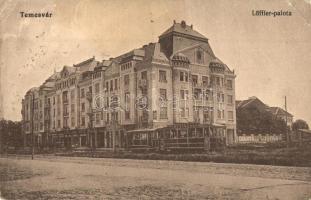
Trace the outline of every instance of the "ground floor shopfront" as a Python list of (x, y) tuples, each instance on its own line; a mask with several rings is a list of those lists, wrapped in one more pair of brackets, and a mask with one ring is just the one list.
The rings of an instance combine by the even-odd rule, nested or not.
[[(55, 132), (36, 134), (34, 136), (34, 145), (41, 148), (59, 148), (72, 149), (86, 147), (96, 149), (94, 148), (117, 150), (153, 150), (157, 151), (166, 150), (205, 150), (218, 149), (235, 142), (234, 130), (228, 129), (223, 125), (207, 125), (186, 123), (188, 124), (176, 124), (164, 127), (137, 129), (130, 127), (119, 126), (117, 127), (99, 127), (91, 129), (86, 129), (66, 130)], [(31, 144), (31, 135), (27, 135), (25, 143), (29, 146)]]

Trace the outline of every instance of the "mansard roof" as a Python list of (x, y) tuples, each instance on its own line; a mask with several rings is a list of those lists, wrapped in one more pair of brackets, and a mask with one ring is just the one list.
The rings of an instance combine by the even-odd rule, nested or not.
[(93, 71), (96, 66), (97, 66), (99, 62), (95, 60), (95, 59), (94, 55), (92, 58), (88, 59), (77, 64), (74, 64), (73, 67), (77, 68), (77, 70), (82, 72), (89, 71)]
[(150, 43), (147, 45), (145, 45), (141, 48), (144, 50), (145, 54), (144, 60), (148, 60), (152, 61), (159, 62), (169, 63), (169, 61), (166, 56), (165, 56), (163, 52), (161, 52), (160, 47), (160, 43)]
[(114, 62), (120, 63), (127, 62), (128, 59), (135, 58), (141, 58), (145, 56), (145, 53), (143, 49), (141, 48), (137, 48), (139, 49), (134, 49), (117, 57), (109, 59), (112, 61), (116, 61)]
[(206, 37), (195, 30), (194, 30), (192, 25), (187, 25), (185, 21), (181, 21), (181, 23), (176, 23), (174, 19), (174, 24), (172, 26), (159, 36), (159, 38), (161, 38), (173, 33), (178, 33), (184, 35), (193, 36), (191, 37), (199, 38), (205, 40), (209, 40)]

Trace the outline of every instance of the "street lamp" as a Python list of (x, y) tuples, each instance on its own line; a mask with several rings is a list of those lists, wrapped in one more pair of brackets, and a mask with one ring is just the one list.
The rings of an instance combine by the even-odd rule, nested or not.
[(112, 125), (113, 131), (113, 152), (116, 152), (116, 136), (118, 123), (119, 125), (118, 119), (116, 114), (117, 114), (119, 109), (124, 111), (127, 109), (124, 109), (121, 105), (119, 101), (119, 99), (117, 95), (113, 95), (115, 96), (112, 96), (110, 106), (112, 110), (112, 115), (113, 115), (112, 119), (113, 127)]
[(31, 157), (33, 161), (34, 157), (34, 103), (35, 95), (33, 91), (32, 98), (32, 114), (31, 118), (32, 118), (31, 122), (32, 122), (31, 128), (32, 130), (31, 135), (32, 151)]
[(92, 152), (92, 156), (94, 156), (94, 152), (96, 147), (95, 142), (95, 134), (93, 128), (93, 117), (94, 115), (92, 105), (93, 97), (92, 99), (92, 94), (90, 91), (86, 93), (86, 97), (89, 103), (90, 112), (87, 113), (89, 117), (89, 131), (91, 131), (91, 135), (90, 133), (89, 136), (91, 143), (90, 141), (90, 145)]

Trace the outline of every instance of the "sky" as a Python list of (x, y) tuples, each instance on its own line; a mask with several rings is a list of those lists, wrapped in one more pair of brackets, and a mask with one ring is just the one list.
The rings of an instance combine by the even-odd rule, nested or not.
[[(215, 54), (236, 73), (236, 99), (243, 100), (255, 95), (269, 106), (278, 106), (284, 108), (284, 97), (287, 96), (287, 103), (288, 111), (294, 115), (295, 119), (305, 119), (311, 126), (311, 56), (311, 0), (243, 0), (239, 1), (219, 0), (156, 0), (152, 1), (142, 0), (65, 0), (1, 1), (0, 2), (0, 117), (13, 120), (21, 120), (21, 100), (29, 88), (38, 86), (55, 71), (60, 71), (64, 65), (76, 64), (93, 56), (98, 60), (107, 59), (121, 54), (149, 43), (158, 41), (158, 36), (171, 26), (174, 19), (178, 22), (185, 20), (187, 24), (193, 24), (194, 29), (207, 37)], [(252, 16), (252, 10), (282, 11), (291, 11), (292, 15), (275, 17), (261, 16)], [(52, 12), (52, 18), (22, 18), (20, 12)]]

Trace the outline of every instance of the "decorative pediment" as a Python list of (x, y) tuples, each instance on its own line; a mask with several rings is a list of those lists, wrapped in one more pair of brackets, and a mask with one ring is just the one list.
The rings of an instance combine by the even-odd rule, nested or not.
[(209, 46), (210, 45), (202, 44), (197, 44), (180, 50), (174, 53), (174, 54), (179, 53), (181, 53), (185, 55), (189, 58), (190, 63), (196, 64), (207, 65), (208, 65), (210, 60), (214, 57), (214, 55), (212, 51)]

